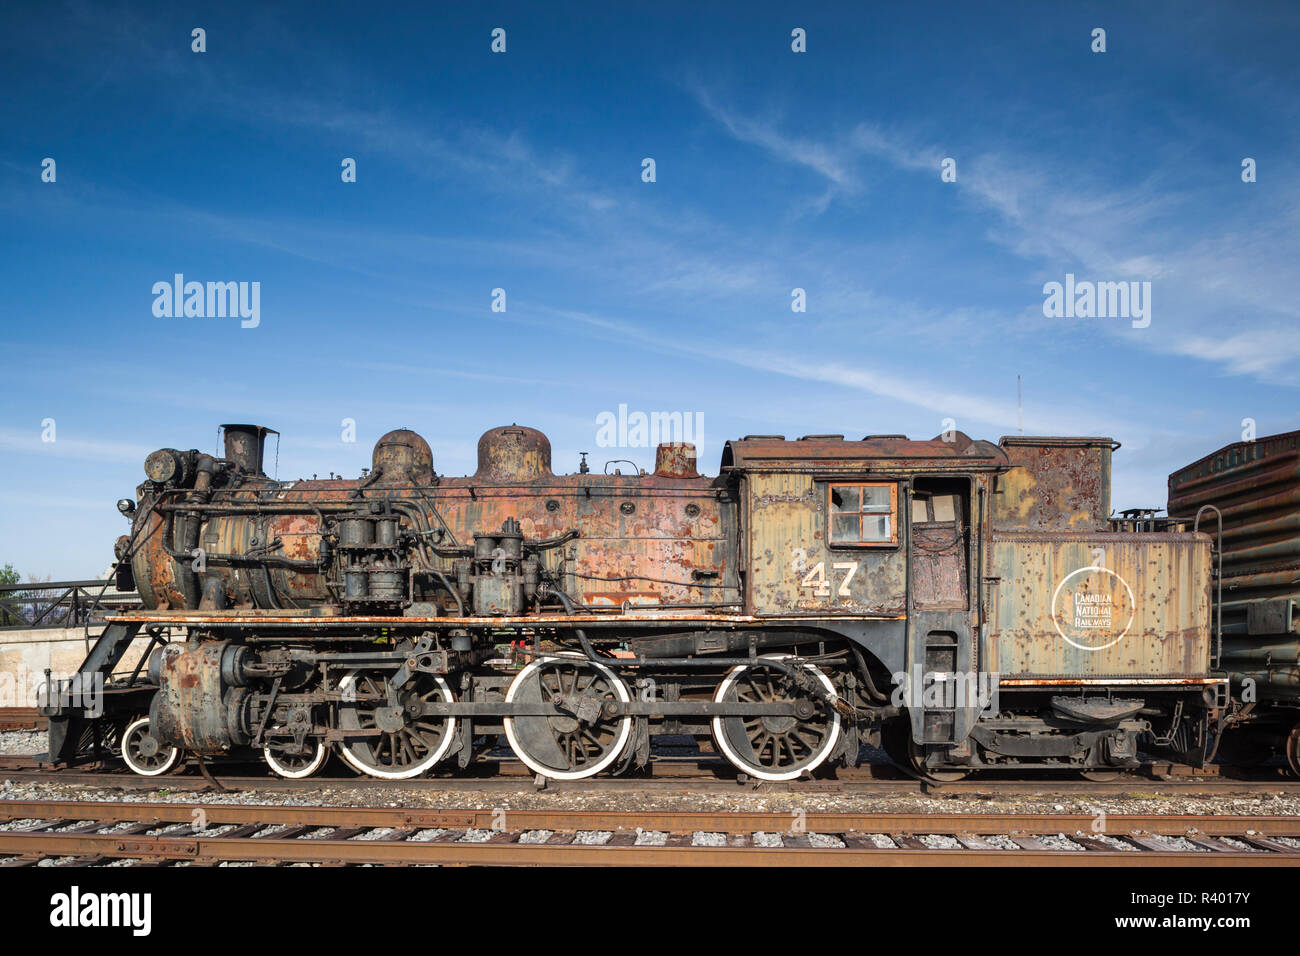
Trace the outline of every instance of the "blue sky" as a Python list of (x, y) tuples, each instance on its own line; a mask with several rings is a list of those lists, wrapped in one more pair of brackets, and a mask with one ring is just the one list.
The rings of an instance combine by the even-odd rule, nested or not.
[[(404, 425), (426, 435), (440, 473), (467, 474), (482, 430), (517, 420), (551, 435), (557, 471), (575, 471), (579, 451), (650, 465), (654, 450), (597, 448), (596, 416), (617, 409), (702, 413), (701, 470), (715, 474), (723, 441), (747, 433), (939, 434), (947, 417), (974, 437), (993, 439), (1017, 431), (1016, 375), (1023, 376), (1025, 433), (1110, 435), (1125, 445), (1115, 458), (1114, 506), (1163, 504), (1167, 473), (1240, 436), (1245, 417), (1264, 435), (1300, 427), (1300, 181), (1297, 159), (1300, 11), (1294, 4), (1119, 3), (892, 4), (274, 4), (12, 3), (0, 8), (0, 313), (5, 359), (0, 365), (0, 563), (54, 579), (99, 574), (125, 524), (113, 506), (141, 480), (143, 456), (158, 446), (213, 448), (219, 422), (254, 421), (280, 429), (279, 477), (358, 473), (380, 433)], [(152, 286), (180, 272), (190, 280), (260, 282), (260, 326), (245, 330), (235, 318), (156, 318)], [(1119, 318), (1044, 318), (1044, 282), (1079, 279), (1152, 283), (1150, 327)], [(191, 52), (192, 28), (206, 29), (207, 53)], [(356, 158), (357, 182), (341, 182), (342, 158)], [(793, 28), (807, 31), (807, 53), (790, 51)], [(1242, 158), (1256, 160), (1258, 182), (1242, 183)], [(791, 289), (806, 290), (807, 312), (791, 312)], [(489, 50), (494, 27), (506, 29), (506, 53)], [(940, 163), (955, 158), (957, 182), (941, 182)], [(56, 159), (56, 182), (41, 182), (43, 158)], [(1106, 29), (1106, 53), (1090, 51), (1095, 27)], [(342, 419), (356, 420), (356, 443), (342, 442)], [(506, 290), (506, 312), (492, 312), (492, 289)], [(642, 182), (643, 158), (655, 159), (657, 181)], [(42, 420), (55, 420), (56, 441), (42, 442)]]

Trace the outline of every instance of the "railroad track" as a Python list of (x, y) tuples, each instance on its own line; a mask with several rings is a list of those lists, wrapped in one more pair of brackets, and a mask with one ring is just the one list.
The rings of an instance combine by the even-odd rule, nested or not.
[[(835, 778), (772, 782), (739, 779), (732, 768), (718, 761), (672, 761), (658, 762), (654, 776), (604, 777), (572, 781), (546, 781), (546, 790), (557, 792), (643, 792), (688, 790), (705, 793), (735, 793), (745, 788), (773, 792), (882, 795), (934, 793), (984, 795), (1053, 794), (1063, 795), (1150, 794), (1191, 796), (1216, 795), (1300, 794), (1300, 781), (1271, 773), (1239, 778), (1199, 774), (1174, 776), (1135, 774), (1111, 781), (1088, 781), (1069, 775), (1011, 779), (983, 776), (968, 780), (939, 784), (908, 778), (891, 765), (870, 765), (838, 770)], [(506, 760), (481, 766), (482, 776), (433, 776), (411, 780), (385, 781), (327, 772), (302, 780), (278, 778), (256, 764), (242, 764), (230, 769), (208, 766), (223, 789), (238, 791), (315, 791), (325, 788), (363, 791), (376, 789), (475, 792), (517, 792), (534, 788), (534, 776), (517, 761)], [(203, 791), (212, 785), (192, 768), (158, 777), (141, 777), (112, 764), (92, 769), (42, 767), (33, 756), (0, 755), (0, 778), (15, 782), (60, 784), (134, 790)]]
[(2, 707), (0, 711), (0, 731), (31, 730), (45, 730), (47, 726), (47, 719), (39, 715), (36, 708)]
[(99, 865), (120, 858), (146, 865), (249, 863), (500, 865), (819, 866), (1045, 865), (1092, 866), (1300, 866), (1300, 817), (1117, 815), (1108, 818), (1103, 832), (1094, 832), (1094, 817), (1083, 815), (973, 815), (810, 813), (797, 817), (780, 813), (725, 813), (457, 810), (111, 803), (69, 801), (0, 801), (0, 866), (31, 866), (45, 859), (73, 865)]

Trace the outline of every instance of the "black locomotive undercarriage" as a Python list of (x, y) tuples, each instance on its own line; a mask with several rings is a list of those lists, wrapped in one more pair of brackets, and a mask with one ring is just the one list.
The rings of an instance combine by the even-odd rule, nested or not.
[[(1205, 758), (1209, 704), (1201, 688), (1069, 690), (1004, 688), (964, 741), (920, 744), (886, 668), (858, 643), (830, 629), (644, 623), (634, 630), (615, 620), (576, 626), (562, 620), (527, 628), (461, 628), (439, 631), (397, 625), (361, 631), (338, 622), (271, 626), (148, 627), (152, 646), (128, 677), (109, 682), (97, 717), (58, 705), (59, 693), (50, 694), (51, 759), (70, 763), (115, 752), (140, 774), (165, 773), (187, 752), (198, 757), (261, 755), (276, 773), (293, 778), (316, 772), (334, 749), (354, 771), (383, 779), (402, 779), (440, 770), (463, 770), (498, 746), (501, 735), (531, 771), (560, 779), (645, 770), (651, 762), (651, 735), (691, 735), (756, 779), (783, 780), (858, 764), (863, 744), (881, 747), (902, 767), (933, 780), (954, 780), (975, 769), (1076, 770), (1097, 778), (1139, 766), (1139, 749), (1197, 765)], [(87, 661), (114, 667), (140, 626), (114, 624)]]

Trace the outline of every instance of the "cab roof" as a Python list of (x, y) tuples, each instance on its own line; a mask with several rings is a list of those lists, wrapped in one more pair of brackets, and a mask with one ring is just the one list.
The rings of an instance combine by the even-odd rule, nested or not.
[(852, 471), (896, 469), (934, 471), (997, 471), (1010, 467), (1009, 457), (998, 445), (985, 441), (975, 441), (961, 431), (952, 431), (928, 440), (912, 440), (900, 435), (868, 436), (858, 441), (846, 440), (840, 435), (816, 435), (788, 441), (782, 436), (751, 436), (726, 442), (721, 463), (722, 470), (814, 471)]

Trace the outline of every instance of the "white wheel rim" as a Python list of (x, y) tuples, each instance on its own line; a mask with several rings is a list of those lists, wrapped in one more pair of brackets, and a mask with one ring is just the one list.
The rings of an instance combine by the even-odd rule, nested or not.
[[(512, 750), (519, 759), (534, 772), (553, 779), (564, 780), (582, 779), (596, 774), (605, 769), (622, 754), (632, 730), (632, 721), (630, 717), (620, 719), (620, 729), (615, 741), (604, 757), (594, 763), (576, 770), (562, 771), (542, 765), (529, 756), (517, 738), (514, 718), (507, 716), (504, 720), (505, 731)], [(574, 652), (563, 652), (533, 660), (512, 681), (505, 698), (507, 704), (513, 702), (517, 690), (536, 672), (548, 663), (558, 660), (580, 660), (596, 670), (609, 684), (622, 704), (630, 702), (630, 696), (624, 682), (603, 664), (589, 660), (585, 655)]]
[(151, 720), (147, 717), (143, 717), (129, 724), (123, 734), (121, 751), (124, 762), (135, 773), (142, 776), (151, 777), (157, 776), (167, 773), (175, 767), (180, 757), (180, 749), (175, 747), (169, 748), (160, 747), (160, 753), (170, 753), (158, 767), (152, 768), (143, 767), (134, 762), (130, 755), (130, 749), (129, 744), (131, 736), (140, 729), (149, 730)]
[[(423, 759), (400, 770), (387, 770), (382, 768), (369, 766), (352, 755), (346, 743), (340, 743), (338, 750), (340, 756), (347, 764), (360, 773), (377, 778), (393, 780), (408, 779), (426, 772), (443, 758), (451, 747), (456, 731), (456, 719), (449, 716), (446, 720), (446, 731), (439, 746)], [(437, 675), (427, 675), (434, 679), (448, 702), (455, 701), (449, 687), (444, 679)], [(338, 685), (342, 691), (352, 685), (362, 670), (358, 669), (347, 673)]]
[(264, 746), (263, 751), (264, 759), (273, 772), (281, 777), (289, 779), (301, 779), (309, 777), (319, 770), (326, 760), (327, 750), (323, 740), (317, 739), (316, 748), (311, 761), (302, 768), (293, 769), (280, 762), (269, 743)]
[[(712, 724), (715, 743), (726, 757), (736, 768), (753, 777), (771, 781), (783, 781), (796, 779), (804, 773), (813, 770), (828, 758), (839, 738), (841, 724), (839, 715), (832, 707), (831, 711), (831, 728), (819, 753), (809, 762), (785, 771), (775, 771), (753, 764), (739, 756), (727, 740), (722, 716), (714, 717)], [(740, 676), (754, 665), (740, 665), (730, 670), (714, 696), (714, 703), (723, 703), (727, 692)], [(801, 666), (813, 674), (829, 694), (835, 695), (834, 685), (818, 667), (805, 663), (791, 666)], [(786, 662), (786, 657), (776, 654), (768, 654), (759, 658)]]

